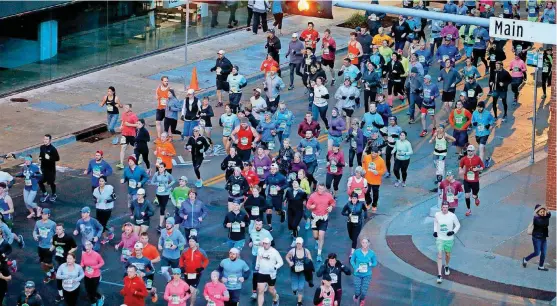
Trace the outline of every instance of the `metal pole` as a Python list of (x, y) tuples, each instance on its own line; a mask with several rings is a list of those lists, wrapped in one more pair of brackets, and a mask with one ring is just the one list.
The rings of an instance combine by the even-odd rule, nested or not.
[(535, 158), (535, 138), (536, 122), (537, 100), (537, 92), (538, 74), (538, 70), (537, 65), (534, 70), (534, 93), (532, 123), (532, 142), (531, 155), (531, 159), (530, 161), (533, 165)]
[[(185, 35), (185, 42), (184, 61), (184, 65), (187, 66), (188, 58), (188, 39), (189, 19), (190, 11), (189, 4), (189, 0), (186, 0), (186, 5), (185, 3), (186, 9), (186, 16)], [(184, 70), (184, 91), (188, 90), (187, 89), (188, 84), (186, 82), (186, 73)]]

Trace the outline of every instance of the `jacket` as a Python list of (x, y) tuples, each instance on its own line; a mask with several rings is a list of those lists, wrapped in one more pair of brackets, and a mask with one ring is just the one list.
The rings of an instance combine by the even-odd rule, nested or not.
[(411, 94), (420, 94), (423, 90), (423, 77), (421, 77), (418, 73), (417, 75), (413, 77), (411, 76), (407, 77), (404, 86), (407, 91)]
[[(60, 157), (58, 152), (56, 148), (51, 144), (47, 145), (41, 145), (40, 148), (39, 159), (41, 163), (41, 169), (43, 172), (50, 172), (55, 171), (55, 167), (56, 163), (60, 160)], [(48, 159), (47, 157), (48, 154)]]
[(304, 48), (303, 44), (301, 41), (297, 40), (295, 41), (290, 41), (289, 44), (288, 50), (286, 56), (287, 58), (290, 57), (290, 63), (293, 64), (301, 64), (303, 60), (303, 54), (301, 53)]
[(473, 33), (477, 26), (473, 25), (462, 25), (460, 28), (459, 32), (460, 38), (464, 39), (463, 40), (463, 43), (467, 45), (474, 45), (475, 42)]
[(210, 69), (211, 72), (216, 72), (217, 68), (221, 68), (221, 70), (220, 74), (217, 74), (216, 79), (220, 81), (226, 81), (228, 76), (231, 72), (233, 67), (231, 62), (227, 58), (223, 56), (221, 59), (216, 59), (215, 66)]
[(227, 180), (225, 187), (231, 197), (242, 197), (248, 192), (249, 188), (247, 181), (242, 175), (236, 176), (233, 173)]
[[(204, 287), (203, 291), (203, 295), (209, 297), (209, 299), (215, 303), (215, 306), (224, 306), (224, 302), (229, 301), (230, 297), (230, 296), (227, 289), (223, 283), (219, 282), (215, 283), (211, 282), (208, 282)], [(219, 296), (218, 298), (215, 296)]]
[[(133, 216), (137, 224), (141, 224), (145, 222), (146, 222), (145, 226), (149, 224), (150, 216), (151, 218), (154, 214), (154, 210), (149, 200), (145, 199), (143, 203), (139, 203), (137, 199), (131, 203), (131, 205), (130, 209), (132, 210)], [(140, 214), (142, 213), (146, 213), (144, 215)]]
[[(267, 37), (267, 42), (265, 46), (265, 47), (270, 55), (271, 54), (274, 56), (278, 55), (281, 48), (281, 42), (279, 38), (276, 36), (274, 34), (272, 38)], [(275, 2), (277, 1), (272, 1)]]
[[(384, 160), (378, 155), (374, 160), (371, 155), (365, 154), (362, 159), (362, 166), (366, 172), (365, 177), (369, 185), (381, 185), (383, 175), (386, 171), (386, 165)], [(375, 174), (371, 171), (376, 170), (379, 173)]]
[(209, 265), (209, 260), (207, 256), (203, 251), (198, 248), (194, 249), (188, 248), (180, 255), (179, 265), (184, 273), (199, 273), (205, 269)]
[(276, 109), (278, 110), (273, 114), (272, 119), (272, 120), (276, 122), (277, 128), (276, 128), (278, 132), (283, 132), (283, 138), (289, 137), (290, 133), (291, 126), (294, 120), (294, 115), (291, 110), (286, 109), (285, 111), (281, 111), (280, 109)]
[(308, 130), (313, 132), (313, 136), (315, 137), (319, 137), (320, 131), (320, 126), (318, 122), (314, 119), (313, 118), (311, 123), (307, 123), (307, 122), (308, 121), (304, 120), (299, 124), (298, 129), (298, 135), (303, 138), (305, 138), (305, 134)]
[(448, 59), (450, 59), (452, 65), (454, 66), (455, 61), (461, 58), (459, 51), (454, 45), (441, 44), (443, 45), (439, 46), (436, 53), (436, 57), (439, 62), (440, 59), (440, 68), (444, 68), (445, 64), (444, 62)]
[(247, 85), (247, 81), (245, 77), (242, 75), (238, 74), (234, 75), (235, 74), (229, 74), (227, 78), (227, 82), (229, 83), (229, 88), (231, 93), (241, 93), (241, 88), (245, 87)]
[(401, 77), (405, 72), (404, 68), (401, 62), (399, 61), (395, 61), (387, 64), (384, 67), (383, 75), (388, 77), (390, 81), (396, 82), (400, 82), (401, 78)]
[(285, 88), (285, 85), (282, 79), (278, 75), (270, 76), (270, 75), (265, 78), (264, 85), (264, 89), (266, 93), (268, 98), (271, 102), (275, 100), (280, 94), (280, 91)]
[(253, 3), (253, 11), (259, 13), (266, 13), (267, 9), (269, 9), (270, 5), (268, 0), (254, 0)]
[(193, 101), (190, 101), (190, 97), (186, 97), (184, 100), (181, 115), (182, 115), (184, 120), (188, 121), (199, 120), (199, 109), (201, 108), (201, 104), (200, 100), (196, 97), (193, 98)]
[(192, 160), (194, 158), (199, 159), (203, 157), (205, 152), (209, 149), (210, 145), (210, 144), (206, 137), (200, 135), (197, 139), (192, 136), (191, 138), (190, 136), (187, 142), (186, 147), (191, 147)]
[(165, 113), (165, 117), (171, 119), (178, 120), (179, 116), (178, 116), (181, 111), (183, 107), (184, 101), (182, 100), (177, 99), (174, 95), (170, 95), (169, 99), (168, 100)]
[(145, 306), (145, 299), (148, 294), (145, 284), (142, 278), (138, 276), (131, 278), (127, 275), (124, 279), (124, 288), (120, 290), (120, 294), (124, 297), (124, 304), (128, 305), (139, 306)]
[(227, 180), (228, 180), (233, 173), (234, 171), (234, 167), (238, 167), (243, 170), (243, 162), (239, 155), (234, 155), (236, 156), (232, 157), (229, 155), (224, 158), (224, 159), (221, 164), (221, 170), (225, 171), (225, 176)]
[(346, 127), (346, 124), (343, 117), (340, 113), (335, 117), (331, 117), (330, 121), (329, 122), (330, 124), (329, 135), (334, 137), (338, 137), (342, 136), (342, 134)]
[(201, 225), (202, 221), (199, 221), (200, 216), (204, 220), (208, 213), (204, 203), (197, 199), (192, 204), (190, 199), (186, 199), (182, 204), (179, 211), (179, 215), (183, 220), (181, 224), (181, 227), (189, 229), (198, 229)]
[(17, 302), (17, 306), (27, 305), (30, 306), (44, 306), (43, 301), (40, 295), (38, 294), (36, 288), (31, 294), (31, 295), (27, 297), (24, 292), (21, 294)]
[(479, 137), (486, 136), (490, 134), (490, 128), (494, 126), (495, 122), (495, 119), (491, 113), (491, 112), (483, 110), (481, 113), (477, 110), (475, 110), (472, 115), (472, 125), (474, 128), (476, 136)]
[(331, 277), (332, 281), (331, 282), (331, 286), (336, 290), (341, 288), (342, 280), (342, 272), (348, 276), (352, 274), (350, 267), (343, 264), (337, 259), (335, 266), (330, 266), (328, 262), (322, 264), (316, 272), (317, 277), (321, 277), (327, 273)]
[[(178, 259), (180, 256), (180, 251), (184, 246), (186, 242), (184, 237), (179, 230), (172, 230), (169, 234), (167, 229), (162, 229), (159, 239), (158, 246), (163, 249), (161, 256), (170, 259)], [(171, 249), (170, 246), (176, 246), (176, 249)]]
[(157, 186), (156, 190), (156, 194), (159, 195), (169, 195), (171, 191), (171, 187), (176, 183), (176, 181), (172, 175), (166, 171), (162, 174), (161, 175), (158, 171), (156, 172), (155, 172), (150, 182), (151, 185)]
[(462, 77), (455, 68), (450, 68), (448, 72), (444, 69), (441, 70), (438, 80), (443, 82), (443, 91), (446, 92), (455, 92), (456, 90), (456, 84), (458, 84), (461, 80), (462, 82)]
[(506, 92), (508, 89), (508, 85), (510, 84), (512, 80), (510, 75), (509, 72), (504, 69), (500, 69), (502, 70), (497, 70), (493, 71), (490, 75), (489, 80), (490, 89), (495, 91), (502, 92)]
[(128, 194), (133, 195), (137, 194), (137, 190), (145, 185), (149, 178), (147, 174), (143, 168), (136, 166), (132, 172), (131, 167), (125, 167), (123, 175), (124, 182), (128, 184)]
[(354, 86), (348, 85), (350, 86), (340, 85), (335, 93), (334, 98), (337, 99), (336, 108), (341, 109), (346, 109), (350, 110), (355, 108), (355, 100), (359, 95), (359, 90)]
[[(551, 216), (551, 214), (547, 209), (545, 206), (538, 205), (535, 206), (533, 221), (532, 221), (534, 226), (532, 234), (533, 237), (540, 239), (544, 239), (548, 237), (548, 228), (550, 223), (549, 220)], [(546, 216), (542, 217), (543, 216), (538, 215), (538, 213), (541, 209), (545, 209), (547, 213)]]

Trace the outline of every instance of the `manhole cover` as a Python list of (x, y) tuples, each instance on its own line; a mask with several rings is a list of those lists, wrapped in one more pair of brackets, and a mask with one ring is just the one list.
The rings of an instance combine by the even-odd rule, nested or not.
[(28, 102), (28, 99), (22, 98), (11, 98), (10, 101), (13, 102), (17, 102), (21, 103), (24, 102)]

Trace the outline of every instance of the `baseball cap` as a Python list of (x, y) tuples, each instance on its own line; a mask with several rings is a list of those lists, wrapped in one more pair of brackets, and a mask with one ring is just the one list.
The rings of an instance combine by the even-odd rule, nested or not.
[(134, 249), (143, 249), (144, 246), (143, 245), (141, 242), (136, 242), (134, 246)]
[(90, 213), (91, 211), (92, 210), (88, 207), (84, 207), (81, 209), (81, 213)]
[(428, 74), (424, 76), (424, 80), (425, 79), (431, 80), (433, 78)]
[(49, 208), (45, 208), (42, 210), (42, 214), (46, 214), (50, 215), (51, 213), (50, 209)]
[(25, 284), (25, 288), (35, 288), (35, 283), (32, 281), (27, 281)]
[(137, 194), (145, 195), (145, 189), (141, 188), (140, 187), (137, 191)]
[(255, 88), (254, 91), (256, 91), (260, 93), (262, 93), (262, 90), (259, 88)]
[(218, 51), (217, 54), (224, 55), (225, 53), (225, 51), (221, 49), (221, 50)]
[(32, 161), (32, 157), (31, 156), (27, 156), (23, 159), (26, 161)]
[(266, 32), (269, 33), (270, 33), (274, 34), (275, 32), (275, 30), (274, 29), (270, 29)]
[(239, 249), (235, 248), (231, 248), (229, 252), (232, 253), (240, 254), (238, 253), (240, 253)]
[(104, 152), (101, 150), (97, 150), (96, 153), (98, 153), (102, 156), (104, 156)]
[(181, 273), (181, 269), (179, 268), (172, 268), (172, 270), (171, 270), (173, 275), (180, 275)]
[(187, 183), (188, 180), (186, 176), (181, 176), (179, 180), (186, 181)]
[(297, 33), (293, 33), (292, 36), (293, 38), (297, 38), (298, 36), (298, 34)]
[(262, 239), (262, 243), (271, 243), (271, 240), (267, 237), (266, 237)]
[(169, 224), (173, 225), (175, 224), (175, 220), (174, 217), (170, 217), (166, 219), (166, 223)]
[(356, 33), (357, 32), (361, 31), (361, 26), (360, 28), (359, 26), (355, 28)]
[(191, 88), (187, 90), (187, 94), (191, 94), (189, 95), (194, 94), (195, 90)]
[(446, 176), (453, 176), (454, 175), (452, 170), (448, 170), (447, 172), (446, 170)]
[(298, 243), (303, 244), (304, 241), (302, 237), (298, 237), (295, 239), (295, 243), (298, 244)]
[(468, 144), (467, 151), (475, 151), (475, 146), (471, 144), (469, 146)]

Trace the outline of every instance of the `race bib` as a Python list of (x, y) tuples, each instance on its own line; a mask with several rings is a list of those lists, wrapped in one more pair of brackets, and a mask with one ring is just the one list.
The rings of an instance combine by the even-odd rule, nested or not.
[(277, 190), (277, 186), (275, 185), (271, 185), (270, 188), (269, 192), (271, 196), (272, 195), (277, 195), (278, 191)]
[(127, 248), (122, 248), (122, 256), (125, 258), (129, 257), (131, 254), (131, 250)]
[(176, 305), (180, 304), (180, 300), (179, 296), (175, 295), (172, 295), (171, 299), (171, 303), (174, 305)]
[(473, 98), (475, 95), (475, 90), (473, 89), (469, 89), (467, 92), (469, 98)]
[(172, 247), (173, 243), (171, 239), (165, 239), (164, 246), (164, 248), (169, 249)]
[(234, 286), (238, 284), (238, 277), (235, 275), (228, 275), (227, 277), (227, 281), (228, 285)]
[(161, 193), (165, 192), (166, 188), (167, 187), (163, 184), (159, 184), (157, 188), (157, 193)]
[(279, 128), (283, 129), (286, 128), (286, 122), (281, 122), (279, 126)]
[(300, 272), (304, 271), (304, 266), (303, 262), (296, 262), (296, 264), (294, 266), (294, 271), (296, 272)]
[(256, 170), (257, 175), (262, 175), (264, 174), (264, 170), (263, 167), (257, 167)]
[(235, 222), (233, 224), (232, 222), (231, 228), (231, 232), (237, 233), (240, 232), (241, 227), (240, 224), (241, 223)]
[(435, 113), (435, 109), (433, 108), (428, 108), (427, 110), (427, 114), (430, 115), (434, 115)]
[(49, 234), (50, 230), (47, 228), (42, 227), (38, 229), (39, 231), (39, 236), (42, 238), (47, 238)]
[(455, 121), (457, 124), (462, 124), (463, 122), (463, 117), (457, 117), (456, 116)]
[(510, 10), (508, 9), (504, 9), (504, 14), (509, 14), (510, 12)]
[(142, 219), (137, 219), (135, 220), (137, 225), (140, 225), (144, 223), (144, 220)]
[(387, 139), (388, 142), (390, 143), (394, 143), (395, 141), (393, 137), (392, 136), (388, 136)]
[(325, 297), (323, 300), (323, 301), (322, 305), (325, 306), (330, 306), (334, 305), (332, 303), (332, 299), (329, 297)]
[(120, 144), (126, 144), (126, 137), (125, 136), (121, 136), (120, 140)]
[(242, 137), (240, 140), (241, 145), (245, 145), (244, 146), (248, 144), (248, 138), (246, 137)]
[(260, 210), (259, 212), (259, 207), (257, 206), (253, 206), (251, 209), (251, 215), (254, 216), (259, 216)]
[(547, 66), (543, 66), (542, 71), (543, 73), (547, 73), (549, 71), (549, 67)]
[(477, 127), (477, 131), (481, 132), (485, 130), (485, 126), (482, 124), (478, 124)]
[(475, 180), (475, 173), (472, 171), (468, 171), (466, 175), (466, 179), (469, 181)]
[(94, 269), (92, 267), (88, 266), (85, 268), (85, 272), (88, 274), (92, 274), (94, 271)]
[(335, 173), (338, 171), (338, 167), (337, 167), (336, 163), (331, 162), (330, 168), (330, 172)]
[(363, 273), (367, 273), (368, 271), (368, 266), (370, 266), (366, 263), (360, 263), (358, 267), (358, 272)]
[(368, 171), (374, 171), (376, 168), (376, 164), (374, 162), (370, 162), (368, 165)]
[(94, 167), (92, 173), (93, 176), (97, 178), (99, 178), (101, 175), (101, 171), (100, 167)]
[(305, 64), (308, 65), (312, 64), (311, 63), (311, 59), (310, 58), (306, 58), (305, 60)]
[(437, 141), (435, 144), (435, 150), (440, 151), (442, 151), (446, 149), (445, 143), (441, 141)]
[(495, 54), (491, 54), (490, 57), (490, 61), (495, 61), (496, 59), (496, 55)]
[(128, 181), (128, 185), (129, 187), (134, 189), (137, 188), (137, 182), (135, 180), (131, 179)]
[(197, 236), (198, 234), (197, 229), (191, 229), (190, 232), (190, 237), (193, 236)]
[(161, 98), (160, 101), (161, 106), (166, 106), (167, 104), (167, 99), (165, 98)]
[(481, 41), (482, 40), (478, 37), (479, 38), (475, 38), (475, 43), (480, 43)]
[(65, 257), (63, 256), (64, 254), (64, 249), (62, 247), (58, 246), (55, 249), (55, 256), (58, 257)]
[(516, 72), (518, 72), (520, 68), (516, 66), (514, 68), (513, 66), (513, 71)]
[(323, 50), (323, 54), (326, 55), (330, 54), (329, 53), (329, 49), (328, 48), (324, 48)]
[(353, 223), (358, 223), (359, 221), (359, 216), (357, 215), (350, 215), (350, 222)]
[(181, 208), (182, 204), (185, 200), (184, 198), (178, 198), (176, 201), (176, 207)]
[(308, 145), (305, 149), (305, 155), (313, 155), (313, 147), (309, 146)]
[(534, 8), (530, 8), (529, 11), (530, 14), (536, 14), (536, 9)]
[(112, 105), (107, 104), (107, 111), (109, 112), (113, 112), (114, 108)]
[(215, 302), (211, 300), (209, 302), (208, 300), (207, 306), (216, 306)]
[(273, 142), (269, 142), (268, 145), (268, 150), (274, 150), (275, 146), (275, 143)]
[(30, 179), (26, 179), (24, 180), (25, 186), (31, 186), (32, 184), (32, 180)]
[(187, 273), (187, 279), (188, 279), (192, 280), (197, 278), (197, 274), (195, 273)]
[(233, 186), (232, 184), (232, 194), (235, 195), (239, 194), (240, 192), (240, 186), (238, 184), (234, 184)]
[(425, 56), (421, 55), (417, 57), (419, 58), (418, 59), (420, 63), (425, 63)]
[(357, 144), (356, 140), (353, 140), (352, 138), (351, 143), (351, 147), (353, 148), (357, 148)]
[(62, 284), (63, 288), (67, 290), (72, 289), (73, 283), (73, 279), (67, 279), (63, 280)]
[(331, 279), (331, 283), (334, 284), (338, 282), (338, 275), (334, 273), (330, 273), (329, 275)]
[(223, 133), (226, 137), (227, 136), (231, 133), (231, 127), (229, 127), (225, 126), (224, 128), (223, 126)]
[(156, 165), (159, 165), (163, 162), (162, 159), (163, 158), (157, 157), (156, 161)]
[(361, 195), (362, 193), (362, 189), (360, 188), (355, 188), (354, 191), (357, 195)]
[(446, 198), (448, 203), (453, 203), (454, 201), (455, 196), (454, 195), (453, 193), (449, 192), (448, 194), (447, 192), (447, 196)]
[(372, 126), (370, 125), (366, 126), (367, 133), (368, 131), (370, 133), (372, 130)]

